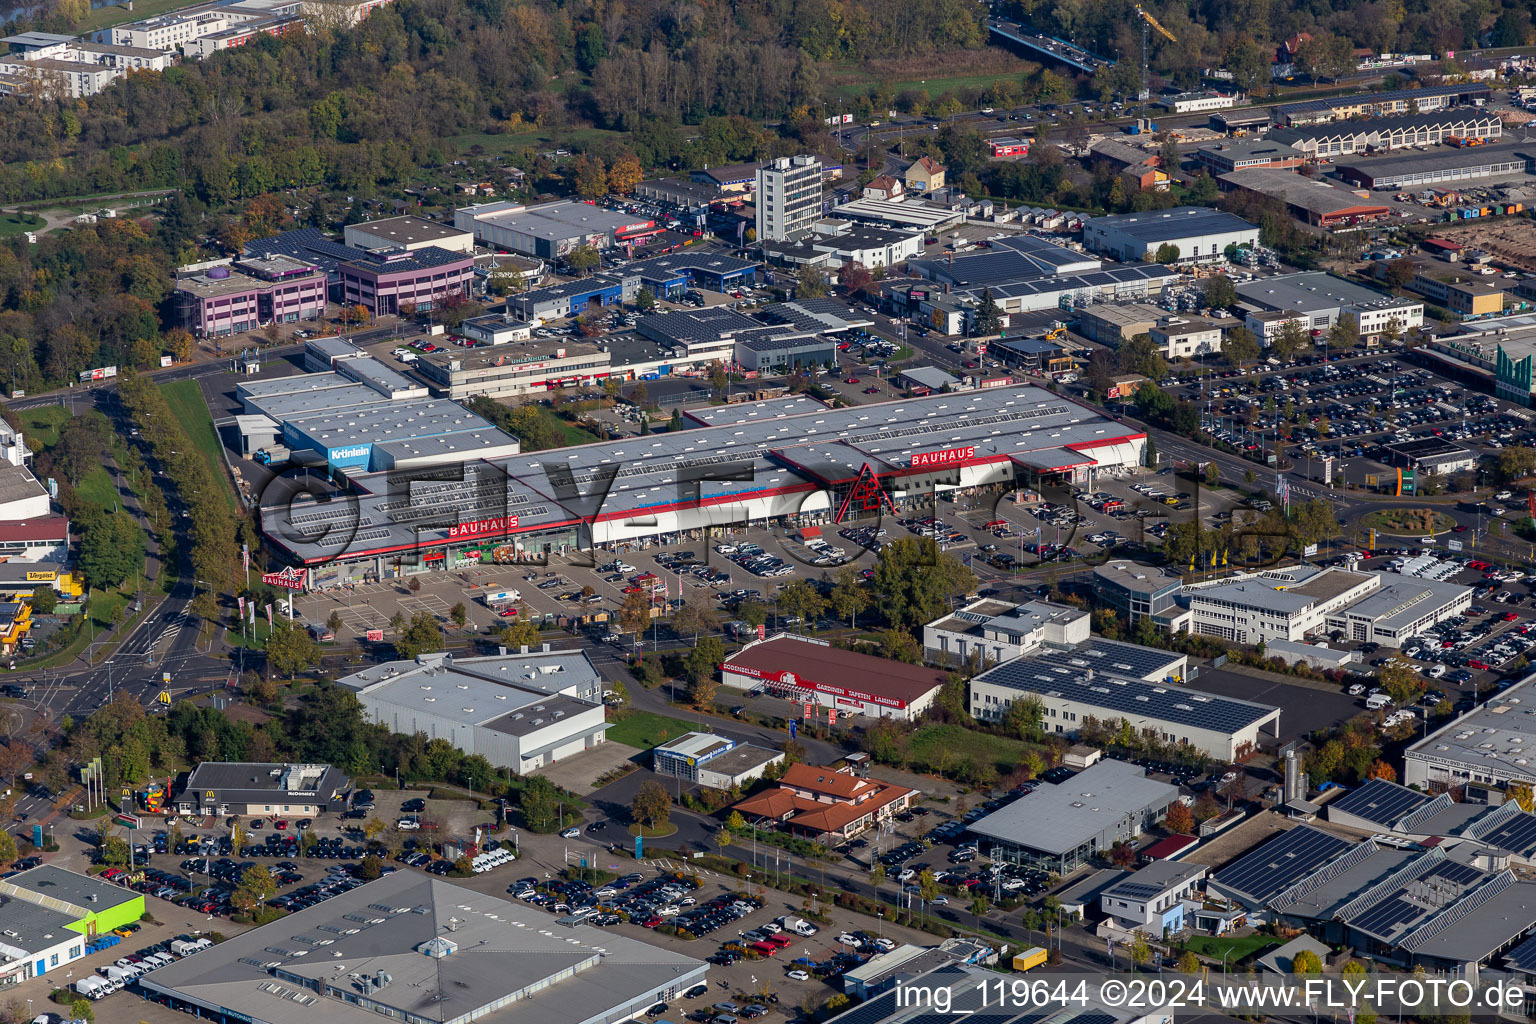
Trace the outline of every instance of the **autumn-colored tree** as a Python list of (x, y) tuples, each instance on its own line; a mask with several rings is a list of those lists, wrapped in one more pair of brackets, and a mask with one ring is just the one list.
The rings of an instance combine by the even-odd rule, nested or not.
[(572, 177), (572, 184), (578, 195), (584, 199), (595, 200), (605, 194), (608, 188), (608, 181), (606, 169), (602, 160), (591, 154), (582, 154), (575, 162)]
[(1171, 833), (1188, 835), (1193, 833), (1195, 822), (1193, 813), (1189, 807), (1183, 803), (1176, 801), (1169, 808), (1164, 820), (1164, 825)]
[(639, 159), (630, 153), (621, 157), (607, 170), (607, 188), (609, 193), (620, 195), (629, 195), (643, 178), (643, 172)]
[(1396, 782), (1397, 774), (1394, 768), (1384, 760), (1376, 759), (1370, 766), (1367, 772), (1367, 779), (1379, 779), (1390, 782)]

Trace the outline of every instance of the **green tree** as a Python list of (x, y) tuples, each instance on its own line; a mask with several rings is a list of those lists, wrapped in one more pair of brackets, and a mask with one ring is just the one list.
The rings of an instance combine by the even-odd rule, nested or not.
[(1226, 67), (1233, 77), (1233, 81), (1243, 93), (1252, 94), (1257, 88), (1270, 80), (1270, 70), (1272, 63), (1272, 50), (1268, 51), (1244, 33), (1227, 52), (1225, 60)]
[(852, 566), (848, 565), (840, 568), (835, 577), (835, 581), (830, 597), (832, 607), (840, 618), (844, 617), (848, 619), (850, 629), (856, 628), (856, 617), (870, 605), (871, 595)]
[(270, 871), (266, 866), (258, 864), (245, 870), (231, 898), (231, 902), (240, 909), (248, 913), (257, 914), (265, 907), (266, 901), (276, 894), (278, 888)]
[(398, 657), (409, 660), (421, 654), (443, 650), (442, 632), (435, 616), (428, 611), (420, 611), (413, 615), (404, 631), (396, 639), (394, 643)]
[(1222, 343), (1222, 356), (1233, 366), (1240, 367), (1250, 364), (1258, 359), (1260, 352), (1259, 342), (1254, 334), (1245, 327), (1238, 326), (1230, 330)]
[(975, 313), (972, 333), (977, 336), (988, 337), (998, 334), (1001, 328), (1001, 312), (993, 298), (989, 288), (984, 287)]
[(886, 880), (887, 875), (884, 863), (877, 861), (871, 870), (869, 877), (869, 882), (871, 886), (877, 890), (883, 885)]
[(1160, 347), (1154, 342), (1147, 333), (1139, 333), (1121, 344), (1116, 354), (1117, 363), (1122, 373), (1140, 374), (1154, 381), (1166, 376), (1168, 368)]
[(531, 775), (526, 778), (519, 799), (519, 807), (526, 827), (535, 832), (546, 833), (554, 831), (557, 827), (557, 812), (561, 802), (553, 783), (544, 775)]
[(364, 881), (371, 881), (381, 877), (383, 864), (378, 855), (370, 853), (363, 858), (359, 865), (359, 878)]
[(753, 627), (765, 626), (769, 616), (769, 612), (766, 606), (762, 602), (752, 598), (748, 598), (740, 602), (735, 611), (736, 618)]
[(499, 634), (499, 643), (512, 651), (517, 651), (526, 646), (531, 649), (537, 648), (541, 639), (540, 629), (528, 612), (527, 608), (523, 605), (518, 614), (505, 622)]
[(1360, 336), (1358, 319), (1351, 314), (1346, 313), (1342, 315), (1329, 330), (1327, 336), (1329, 346), (1334, 349), (1352, 349), (1360, 343)]
[(725, 659), (725, 648), (720, 639), (714, 636), (705, 635), (698, 638), (694, 646), (683, 659), (684, 670), (690, 683), (690, 698), (696, 707), (706, 707), (712, 703), (717, 687), (715, 676), (718, 667)]
[(1177, 262), (1181, 254), (1178, 245), (1166, 242), (1159, 245), (1155, 252), (1155, 261), (1160, 264), (1167, 265)]
[(307, 629), (300, 625), (275, 617), (265, 644), (265, 651), (269, 673), (291, 679), (299, 673), (318, 665), (320, 661), (320, 649)]
[(1201, 969), (1199, 958), (1192, 951), (1186, 950), (1179, 956), (1175, 967), (1180, 973), (1188, 975), (1198, 974)]
[(665, 825), (669, 821), (672, 801), (664, 786), (659, 782), (653, 779), (645, 782), (637, 789), (632, 801), (631, 811), (633, 819), (638, 823), (653, 830)]
[(970, 902), (969, 909), (973, 916), (975, 923), (975, 927), (979, 932), (980, 926), (980, 919), (988, 914), (991, 908), (990, 899), (984, 894), (978, 894)]
[(1288, 320), (1283, 322), (1271, 341), (1271, 349), (1275, 357), (1284, 362), (1292, 361), (1295, 357), (1311, 347), (1311, 336), (1299, 320)]
[(1292, 973), (1301, 976), (1307, 976), (1320, 974), (1322, 970), (1322, 962), (1316, 953), (1310, 950), (1302, 950), (1293, 957), (1292, 964)]
[(975, 587), (975, 576), (952, 555), (940, 551), (933, 539), (902, 537), (882, 548), (878, 554), (871, 584), (876, 596), (877, 607), (894, 628), (917, 628), (948, 610), (952, 600), (969, 592)]
[(456, 603), (450, 610), (449, 615), (450, 621), (457, 627), (462, 628), (466, 623), (468, 618), (467, 613), (467, 609), (464, 603), (461, 601)]
[(1011, 701), (1004, 714), (1003, 724), (1008, 733), (1020, 739), (1039, 743), (1044, 737), (1044, 718), (1045, 710), (1042, 699), (1036, 694), (1029, 694)]
[(38, 588), (33, 594), (29, 602), (34, 613), (40, 615), (50, 615), (56, 610), (58, 602), (57, 592), (50, 586), (45, 585)]
[(85, 1021), (89, 1024), (93, 1024), (95, 1019), (92, 1005), (90, 1000), (84, 997), (76, 997), (70, 1003), (70, 1013), (72, 1019)]
[(637, 308), (643, 312), (650, 312), (656, 308), (657, 302), (655, 296), (648, 287), (642, 286), (635, 296), (635, 304)]
[(600, 253), (593, 247), (585, 244), (575, 248), (565, 256), (565, 260), (570, 267), (584, 276), (599, 265), (601, 261)]
[(825, 610), (827, 602), (810, 582), (805, 580), (794, 580), (781, 586), (775, 600), (780, 609), (790, 615), (800, 617), (803, 623), (813, 626)]
[(1223, 274), (1214, 274), (1204, 280), (1202, 293), (1207, 306), (1219, 309), (1224, 309), (1235, 305), (1238, 299), (1235, 287), (1229, 278)]
[(904, 663), (915, 664), (921, 661), (922, 653), (921, 645), (911, 632), (897, 627), (891, 627), (882, 634), (881, 652), (884, 657)]
[(817, 267), (807, 264), (803, 264), (796, 273), (794, 290), (796, 299), (817, 298), (824, 297), (829, 294), (828, 282), (824, 271)]
[(1136, 968), (1144, 967), (1151, 957), (1152, 952), (1151, 947), (1144, 932), (1138, 929), (1133, 935), (1128, 950), (1131, 959)]
[(0, 867), (9, 865), (18, 858), (18, 852), (14, 837), (8, 831), (0, 831)]
[(1500, 452), (1495, 465), (1495, 473), (1502, 483), (1512, 483), (1536, 473), (1536, 450), (1522, 446), (1505, 448)]

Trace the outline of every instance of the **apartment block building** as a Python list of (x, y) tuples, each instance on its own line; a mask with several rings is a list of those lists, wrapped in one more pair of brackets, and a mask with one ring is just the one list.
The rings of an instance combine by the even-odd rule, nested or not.
[(756, 217), (756, 234), (759, 241), (795, 241), (810, 232), (812, 224), (820, 217), (823, 167), (817, 158), (810, 156), (781, 157), (759, 168), (757, 174)]

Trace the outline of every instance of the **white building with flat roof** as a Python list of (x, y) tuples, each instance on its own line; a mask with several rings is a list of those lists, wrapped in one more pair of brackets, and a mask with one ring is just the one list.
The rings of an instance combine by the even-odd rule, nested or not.
[(1301, 565), (1239, 574), (1221, 580), (1187, 586), (1183, 593), (1191, 614), (1191, 632), (1244, 644), (1256, 644), (1275, 639), (1298, 641), (1311, 632), (1323, 628), (1328, 616), (1381, 587), (1377, 574)]
[(354, 692), (369, 718), (398, 733), (445, 740), (467, 754), (480, 754), (497, 766), (523, 774), (574, 755), (604, 741), (607, 726), (602, 698), (603, 681), (584, 651), (549, 651), (547, 644), (543, 650), (515, 652), (494, 656), (458, 659), (446, 653), (420, 655), (415, 661), (396, 661), (373, 666), (338, 680), (338, 685)]
[(756, 176), (756, 236), (759, 241), (785, 242), (797, 240), (810, 233), (812, 225), (821, 215), (823, 165), (814, 156), (802, 155), (793, 157), (780, 157), (759, 167)]
[(1069, 648), (1090, 639), (1090, 617), (1088, 612), (1071, 606), (1039, 601), (1016, 604), (991, 598), (983, 598), (924, 625), (923, 634), (924, 653), (927, 660), (944, 663), (965, 663), (974, 659), (981, 665), (997, 664), (1043, 648)]

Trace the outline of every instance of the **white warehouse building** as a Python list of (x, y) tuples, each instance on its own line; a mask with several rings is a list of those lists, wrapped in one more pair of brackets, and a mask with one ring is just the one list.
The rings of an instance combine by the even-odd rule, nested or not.
[(1179, 207), (1168, 210), (1112, 215), (1090, 219), (1084, 226), (1084, 244), (1090, 251), (1106, 254), (1126, 262), (1155, 260), (1158, 249), (1166, 243), (1178, 249), (1176, 263), (1221, 260), (1227, 245), (1250, 245), (1258, 243), (1259, 229), (1234, 215), (1206, 208)]
[(1256, 644), (1273, 640), (1299, 641), (1309, 633), (1323, 628), (1327, 617), (1381, 587), (1377, 574), (1300, 565), (1241, 574), (1218, 581), (1186, 587), (1184, 592), (1191, 616), (1190, 632), (1211, 636), (1243, 644)]
[(545, 649), (459, 660), (446, 653), (424, 654), (413, 660), (379, 664), (339, 680), (338, 684), (355, 692), (368, 717), (400, 734), (425, 734), (430, 739), (444, 739), (467, 754), (481, 754), (495, 766), (523, 773), (555, 763), (604, 741), (606, 728), (601, 677), (584, 651), (553, 651)]
[(975, 676), (970, 682), (971, 713), (980, 720), (1002, 719), (1014, 701), (1032, 695), (1040, 699), (1044, 731), (1068, 739), (1075, 738), (1089, 719), (1106, 725), (1125, 720), (1139, 736), (1151, 731), (1161, 743), (1185, 745), (1218, 760), (1235, 761), (1277, 737), (1281, 710), (1271, 706), (1199, 692), (1176, 684), (1185, 672), (1185, 657), (1159, 650), (1097, 639), (1080, 650), (1017, 658)]

